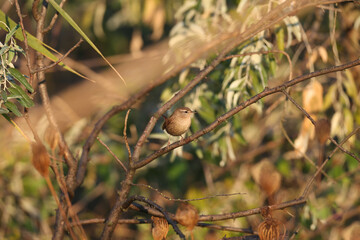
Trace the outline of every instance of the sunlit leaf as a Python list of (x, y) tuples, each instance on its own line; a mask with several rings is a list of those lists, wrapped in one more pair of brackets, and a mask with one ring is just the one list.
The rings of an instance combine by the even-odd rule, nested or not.
[(0, 50), (0, 55), (2, 55), (11, 47), (9, 46), (3, 46)]
[(4, 44), (8, 44), (7, 43), (15, 33), (20, 26), (18, 23), (6, 36)]
[[(276, 34), (277, 46), (279, 50), (283, 51), (285, 48), (285, 42), (284, 29), (282, 28), (278, 28)], [(280, 55), (280, 60), (282, 57), (282, 55)]]
[(27, 107), (25, 108), (29, 108), (35, 105), (34, 104), (34, 103), (30, 98), (24, 91), (21, 87), (15, 84), (10, 84), (13, 86), (8, 88), (9, 92), (15, 95), (19, 95), (20, 96), (18, 100), (22, 106)]
[(22, 116), (22, 115), (15, 104), (9, 101), (8, 101), (5, 103), (4, 104), (8, 109), (10, 111), (15, 114), (15, 115), (19, 117)]
[(9, 110), (8, 109), (0, 108), (0, 114), (5, 114), (9, 113)]
[(65, 11), (53, 0), (49, 0), (49, 3), (55, 8), (57, 12), (59, 12), (62, 17), (82, 36), (88, 43), (104, 60), (115, 72), (120, 78), (124, 83), (126, 86), (126, 82), (125, 81), (115, 68), (112, 65), (103, 55), (101, 52), (90, 39), (82, 30), (72, 18), (68, 15), (66, 11)]
[[(27, 31), (26, 33), (28, 44), (29, 46), (49, 59), (54, 62), (55, 62), (59, 59), (53, 55), (47, 48), (49, 48), (50, 47), (46, 45), (40, 41), (35, 37), (29, 33)], [(8, 27), (14, 29), (14, 27), (18, 25), (0, 9), (0, 22), (5, 22), (10, 26)], [(86, 77), (69, 67), (62, 63), (59, 63), (59, 65), (64, 67), (67, 70), (81, 77), (86, 78)], [(15, 38), (16, 38), (21, 41), (25, 41), (22, 33), (20, 29), (17, 29), (14, 34)], [(0, 28), (2, 28), (6, 31), (8, 31), (8, 28), (2, 24), (0, 24)]]
[(31, 92), (33, 92), (34, 91), (32, 87), (27, 80), (21, 73), (21, 72), (14, 68), (8, 68), (8, 70), (13, 77), (19, 81), (22, 85), (26, 87), (26, 89), (30, 91)]

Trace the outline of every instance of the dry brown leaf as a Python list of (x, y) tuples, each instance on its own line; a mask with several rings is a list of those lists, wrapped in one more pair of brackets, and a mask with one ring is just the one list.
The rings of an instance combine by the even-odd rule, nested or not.
[(318, 57), (318, 53), (316, 50), (312, 52), (306, 65), (308, 69), (309, 68), (314, 64)]
[(359, 239), (360, 233), (360, 222), (355, 222), (343, 230), (342, 234), (342, 238), (345, 240), (355, 240)]
[(280, 240), (284, 239), (284, 237), (285, 233), (281, 233), (281, 225), (283, 229), (285, 225), (278, 220), (271, 217), (270, 218), (266, 218), (263, 222), (259, 224), (258, 229), (258, 233), (260, 240)]
[(251, 173), (255, 181), (266, 193), (268, 197), (272, 195), (277, 192), (280, 188), (281, 184), (281, 174), (276, 170), (274, 166), (271, 162), (267, 160), (264, 160), (254, 166), (251, 170)]
[[(318, 119), (315, 114), (323, 109), (323, 88), (321, 84), (316, 80), (312, 80), (305, 88), (302, 95), (302, 105), (305, 110), (309, 113), (314, 120)], [(305, 117), (304, 118), (300, 132), (298, 136), (294, 141), (295, 149), (299, 152), (294, 152), (293, 157), (298, 158), (303, 155), (300, 153), (305, 153), (307, 149), (309, 140), (313, 139), (315, 134), (315, 129), (313, 125), (310, 120)]]
[(45, 140), (52, 150), (55, 150), (56, 146), (57, 147), (59, 140), (59, 135), (55, 128), (50, 125), (49, 125), (45, 131), (44, 138)]
[(32, 149), (32, 164), (43, 177), (47, 177), (49, 175), (49, 171), (50, 159), (47, 151), (44, 145), (39, 141), (35, 142), (34, 141), (31, 145)]
[(167, 234), (169, 229), (169, 226), (167, 220), (164, 218), (163, 218), (152, 216), (151, 218), (153, 222), (152, 225), (152, 235), (154, 240), (162, 240), (166, 239)]
[(182, 225), (186, 227), (187, 229), (191, 231), (195, 226), (197, 224), (199, 217), (199, 215), (197, 209), (192, 205), (188, 203), (181, 203), (176, 212), (176, 216), (175, 217), (178, 222)]
[(302, 101), (303, 107), (308, 113), (312, 113), (320, 111), (323, 109), (323, 88), (321, 84), (317, 81), (316, 80), (312, 80), (305, 88), (302, 95)]
[(321, 46), (318, 48), (318, 51), (321, 58), (324, 63), (327, 63), (328, 59), (328, 55), (326, 50), (325, 47)]

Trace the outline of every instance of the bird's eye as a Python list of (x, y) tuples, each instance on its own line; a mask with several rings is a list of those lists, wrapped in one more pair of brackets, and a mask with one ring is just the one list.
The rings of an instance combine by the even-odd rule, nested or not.
[(188, 113), (187, 109), (186, 111), (185, 109), (185, 113)]

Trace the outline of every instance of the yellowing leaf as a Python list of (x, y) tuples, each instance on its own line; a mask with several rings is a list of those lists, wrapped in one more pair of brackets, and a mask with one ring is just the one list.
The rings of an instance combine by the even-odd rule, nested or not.
[(82, 30), (70, 16), (53, 0), (49, 0), (49, 2), (71, 26), (86, 40), (89, 44), (104, 60), (115, 72), (120, 78), (124, 83), (126, 86), (126, 82), (125, 81), (120, 74), (112, 65), (103, 55), (100, 51), (90, 39)]

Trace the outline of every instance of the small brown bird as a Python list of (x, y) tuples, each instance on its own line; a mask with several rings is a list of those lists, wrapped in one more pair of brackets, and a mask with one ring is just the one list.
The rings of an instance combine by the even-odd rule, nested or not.
[(162, 126), (162, 129), (167, 131), (166, 132), (169, 134), (173, 136), (180, 136), (186, 132), (190, 127), (191, 123), (191, 119), (195, 112), (190, 109), (186, 107), (181, 107), (176, 109), (170, 117), (165, 117), (163, 114), (163, 116), (165, 120)]

